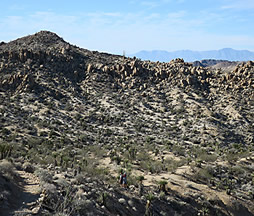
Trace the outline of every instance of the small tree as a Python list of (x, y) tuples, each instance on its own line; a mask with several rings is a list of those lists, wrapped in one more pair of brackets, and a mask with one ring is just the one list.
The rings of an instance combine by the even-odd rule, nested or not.
[(128, 149), (129, 155), (129, 159), (134, 160), (136, 159), (137, 149), (135, 148), (130, 148)]
[(137, 177), (137, 179), (140, 183), (141, 185), (144, 179), (145, 179), (144, 176), (141, 175)]
[(144, 176), (138, 176), (137, 179), (139, 182), (139, 196), (142, 196), (143, 194), (144, 189), (143, 182), (144, 178), (145, 180)]
[(166, 192), (166, 189), (167, 181), (163, 180), (158, 182), (159, 186), (159, 190), (163, 192)]
[(150, 194), (147, 194), (146, 199), (147, 200), (146, 207), (145, 216), (152, 216), (153, 215), (152, 206), (152, 202), (154, 199), (154, 195), (152, 193), (148, 193)]

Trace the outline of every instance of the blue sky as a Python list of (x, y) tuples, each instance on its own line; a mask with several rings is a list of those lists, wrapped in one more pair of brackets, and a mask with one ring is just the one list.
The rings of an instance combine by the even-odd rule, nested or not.
[(171, 51), (187, 49), (196, 50), (214, 50), (228, 47), (240, 50), (245, 49), (254, 51), (254, 0), (139, 0), (128, 0), (124, 1), (118, 0), (74, 0), (70, 1), (60, 0), (22, 0), (1, 0), (0, 27), (0, 41), (8, 41), (43, 30), (53, 31), (70, 43), (89, 49), (121, 54), (124, 52), (131, 54), (142, 50), (164, 50)]

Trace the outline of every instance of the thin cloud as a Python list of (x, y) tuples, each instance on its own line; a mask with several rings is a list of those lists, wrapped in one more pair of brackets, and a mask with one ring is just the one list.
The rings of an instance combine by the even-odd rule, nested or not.
[(170, 13), (168, 13), (167, 17), (173, 19), (177, 19), (182, 18), (186, 15), (186, 11), (182, 11), (184, 10), (176, 12)]
[(141, 4), (142, 5), (147, 7), (151, 9), (156, 7), (160, 5), (159, 2), (155, 1), (142, 1)]
[(231, 10), (229, 9), (238, 10), (249, 10), (254, 8), (254, 1), (252, 0), (230, 0), (232, 1), (227, 1), (228, 3), (221, 6), (221, 9), (226, 10)]
[(113, 13), (103, 13), (103, 15), (111, 17), (120, 17), (121, 15), (121, 13), (120, 12), (117, 12)]
[[(150, 9), (165, 5), (171, 3), (173, 3), (173, 0), (160, 0), (156, 1), (143, 1), (142, 0), (141, 5), (148, 7)], [(185, 2), (185, 0), (175, 0), (174, 3), (181, 4)]]

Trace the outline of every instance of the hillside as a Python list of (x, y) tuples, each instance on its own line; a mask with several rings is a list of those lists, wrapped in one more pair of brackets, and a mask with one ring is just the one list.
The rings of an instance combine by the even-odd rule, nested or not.
[(246, 61), (253, 60), (254, 58), (254, 53), (250, 51), (246, 50), (236, 50), (229, 48), (225, 48), (223, 49), (218, 50), (200, 51), (184, 50), (174, 51), (170, 52), (161, 50), (145, 51), (146, 50), (130, 55), (131, 56), (135, 56), (143, 60), (159, 61), (163, 62), (167, 62), (171, 59), (178, 58), (182, 58), (186, 61), (188, 62), (199, 61), (206, 59), (222, 60), (235, 61)]
[[(87, 50), (71, 45), (52, 32), (42, 31), (41, 32), (0, 45), (0, 145), (0, 211), (8, 215), (56, 215), (60, 213), (67, 215), (142, 215), (152, 213), (158, 215), (254, 215), (254, 178), (253, 173), (254, 149), (254, 61), (241, 63), (229, 71), (209, 67), (195, 66), (180, 59), (175, 59), (166, 63), (146, 61)], [(121, 169), (127, 170), (128, 188), (121, 188), (117, 179)], [(36, 191), (28, 186), (31, 182), (34, 178)], [(20, 200), (15, 200), (14, 194), (19, 194)]]

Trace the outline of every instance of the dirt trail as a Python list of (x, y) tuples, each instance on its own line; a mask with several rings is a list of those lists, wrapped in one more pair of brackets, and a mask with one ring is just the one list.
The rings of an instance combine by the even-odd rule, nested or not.
[(37, 201), (40, 195), (40, 191), (39, 180), (34, 174), (23, 171), (17, 171), (21, 179), (21, 181), (19, 184), (20, 191), (18, 191), (13, 201), (16, 207), (14, 211), (8, 215), (21, 216), (31, 215), (36, 212), (33, 209), (38, 205)]

